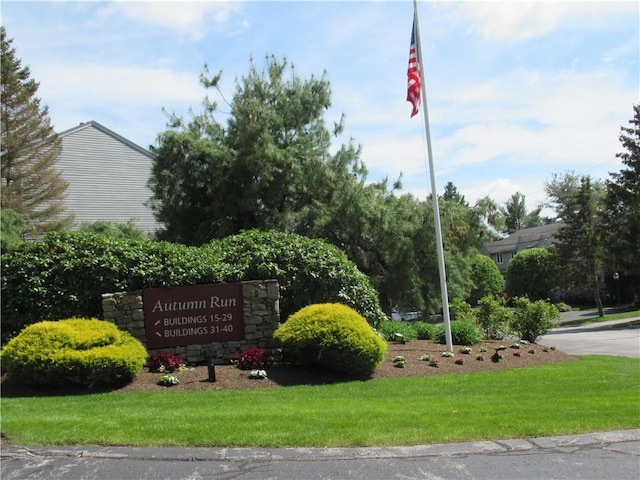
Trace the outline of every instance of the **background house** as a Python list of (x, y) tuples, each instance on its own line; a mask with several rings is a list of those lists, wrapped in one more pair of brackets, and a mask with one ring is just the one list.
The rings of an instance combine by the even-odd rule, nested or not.
[(135, 220), (135, 225), (149, 234), (155, 232), (159, 227), (150, 208), (144, 204), (151, 198), (151, 191), (146, 187), (152, 167), (153, 154), (96, 122), (89, 121), (58, 134), (62, 143), (62, 151), (56, 166), (61, 172), (62, 178), (69, 184), (64, 203), (67, 215), (75, 215), (74, 228), (78, 228), (81, 223), (103, 220), (118, 223), (125, 223), (131, 219)]
[(551, 246), (554, 242), (554, 236), (562, 222), (558, 222), (541, 226), (523, 229), (515, 232), (504, 239), (485, 243), (482, 248), (481, 253), (490, 257), (496, 264), (503, 275), (505, 274), (509, 263), (515, 254), (523, 250), (530, 248)]

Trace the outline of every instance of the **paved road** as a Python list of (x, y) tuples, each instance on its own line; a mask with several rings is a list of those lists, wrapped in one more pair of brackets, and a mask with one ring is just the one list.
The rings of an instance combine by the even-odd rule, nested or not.
[[(640, 429), (556, 437), (400, 447), (370, 448), (251, 449), (203, 448), (148, 448), (104, 447), (52, 448), (2, 445), (0, 471), (1, 479), (68, 480), (123, 480), (146, 479), (196, 480), (205, 479), (248, 480), (335, 479), (400, 480), (527, 480), (552, 479), (575, 480), (640, 480)], [(614, 328), (616, 324), (630, 322), (626, 321), (575, 327), (561, 327), (544, 336), (540, 343), (557, 346), (560, 350), (573, 354), (602, 354), (638, 357), (640, 348), (640, 330), (636, 328)], [(562, 316), (566, 322), (582, 312)]]
[(352, 479), (383, 480), (456, 480), (487, 479), (496, 480), (553, 479), (576, 480), (638, 480), (640, 476), (640, 429), (586, 435), (450, 444), (378, 448), (244, 449), (210, 448), (166, 448), (158, 449), (118, 447), (44, 448), (10, 446), (2, 449), (2, 480), (18, 479), (59, 480), (189, 479), (278, 480)]
[[(640, 320), (640, 316), (622, 320), (601, 322), (577, 326), (565, 326), (561, 325), (539, 339), (538, 343), (549, 346), (553, 345), (562, 351), (573, 355), (596, 354), (633, 357), (640, 358), (640, 326), (630, 327), (624, 326), (635, 320)], [(564, 322), (596, 316), (595, 312), (568, 312), (562, 314), (561, 323)]]

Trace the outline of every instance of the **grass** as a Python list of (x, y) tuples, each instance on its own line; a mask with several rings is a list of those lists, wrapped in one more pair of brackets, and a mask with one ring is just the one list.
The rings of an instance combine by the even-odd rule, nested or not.
[(640, 360), (620, 357), (581, 356), (578, 361), (502, 371), (419, 378), (385, 379), (318, 386), (303, 386), (239, 391), (195, 392), (112, 393), (71, 396), (2, 398), (2, 431), (12, 443), (31, 445), (97, 445), (296, 447), (407, 445), (568, 434), (640, 427)]
[[(561, 322), (561, 326), (576, 326), (615, 320), (621, 320), (625, 319), (630, 318), (640, 317), (640, 310), (636, 310), (634, 311), (630, 311), (613, 314), (607, 314), (603, 317), (595, 316), (589, 317), (582, 319), (565, 322)], [(626, 328), (637, 325), (639, 321), (633, 321), (623, 324)]]

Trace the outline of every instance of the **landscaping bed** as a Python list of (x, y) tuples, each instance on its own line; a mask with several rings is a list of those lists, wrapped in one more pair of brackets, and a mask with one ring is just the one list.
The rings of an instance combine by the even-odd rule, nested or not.
[[(416, 340), (403, 344), (390, 342), (385, 359), (370, 378), (392, 378), (477, 372), (526, 367), (551, 363), (574, 361), (574, 357), (551, 347), (545, 347), (535, 344), (521, 345), (519, 349), (511, 348), (512, 342), (489, 341), (470, 347), (472, 351), (467, 354), (459, 353), (463, 346), (454, 346), (454, 357), (441, 357), (446, 347), (432, 341)], [(289, 365), (272, 366), (265, 369), (268, 378), (262, 379), (250, 379), (250, 371), (242, 370), (233, 365), (215, 365), (215, 382), (208, 382), (208, 366), (199, 366), (180, 372), (173, 372), (180, 382), (176, 385), (167, 387), (156, 384), (162, 374), (148, 372), (146, 368), (129, 384), (118, 390), (124, 392), (131, 392), (169, 390), (210, 390), (233, 389), (268, 388), (308, 384), (315, 385), (350, 380), (323, 370)], [(498, 362), (494, 362), (491, 357), (499, 346), (508, 347), (501, 352), (503, 358)], [(403, 368), (396, 367), (392, 360), (397, 356), (404, 356), (407, 360)], [(437, 368), (432, 366), (430, 361), (421, 360), (422, 355), (432, 355), (438, 364)], [(456, 359), (462, 359), (463, 364), (455, 363)], [(483, 355), (484, 360), (477, 360), (478, 355)], [(487, 351), (479, 352), (483, 346)], [(519, 351), (520, 356), (513, 355)]]
[[(577, 359), (552, 347), (533, 344), (522, 344), (519, 349), (512, 348), (513, 342), (493, 341), (485, 341), (471, 347), (471, 352), (467, 354), (461, 353), (462, 346), (454, 346), (454, 357), (442, 357), (441, 354), (446, 350), (446, 346), (428, 340), (413, 340), (405, 344), (397, 343), (389, 343), (385, 360), (379, 365), (370, 379), (424, 376), (489, 371), (527, 367), (552, 363), (573, 361)], [(146, 367), (130, 384), (110, 391), (125, 392), (174, 391), (273, 388), (297, 385), (318, 385), (352, 380), (324, 370), (285, 364), (266, 367), (267, 379), (250, 379), (250, 371), (240, 369), (233, 365), (215, 365), (215, 382), (209, 382), (208, 366), (195, 366), (179, 372), (173, 372), (179, 383), (169, 387), (157, 384), (163, 373), (150, 373)], [(20, 386), (16, 382), (8, 380), (2, 375), (2, 396), (19, 396), (23, 395), (77, 393), (81, 392), (41, 390)], [(406, 362), (402, 368), (395, 366), (393, 359), (398, 356), (406, 357)], [(507, 347), (501, 351), (502, 357), (497, 363), (491, 359), (499, 346)], [(437, 362), (437, 368), (429, 361), (420, 359), (425, 355), (432, 355)], [(479, 354), (483, 356), (483, 360), (478, 359)]]

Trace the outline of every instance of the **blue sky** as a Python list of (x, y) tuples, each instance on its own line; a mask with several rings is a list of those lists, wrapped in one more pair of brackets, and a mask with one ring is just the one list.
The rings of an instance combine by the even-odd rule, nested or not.
[[(228, 100), (233, 96), (235, 79), (247, 74), (250, 57), (261, 67), (267, 54), (288, 58), (302, 78), (326, 74), (331, 83), (333, 104), (324, 117), (329, 127), (345, 113), (345, 131), (334, 146), (352, 141), (362, 146), (362, 158), (369, 171), (369, 180), (396, 179), (402, 171), (404, 190), (424, 199), (430, 190), (422, 114), (410, 119), (411, 106), (406, 100), (406, 76), (413, 7), (411, 1), (309, 1), (153, 2), (2, 1), (2, 21), (22, 61), (40, 84), (38, 95), (48, 107), (57, 132), (93, 119), (146, 149), (167, 126), (163, 109), (180, 114), (199, 109), (206, 92), (197, 81), (205, 63), (212, 72), (223, 70), (222, 92)], [(471, 204), (487, 195), (501, 204), (517, 191), (525, 195), (529, 209), (545, 199), (544, 184), (557, 174), (572, 172), (602, 179), (623, 167), (615, 155), (620, 152), (619, 131), (633, 116), (632, 104), (640, 102), (640, 7), (638, 2), (515, 1), (499, 2), (419, 2), (418, 6), (436, 179), (439, 194), (447, 182), (452, 182)], [(220, 122), (226, 122), (226, 105), (220, 100)]]

